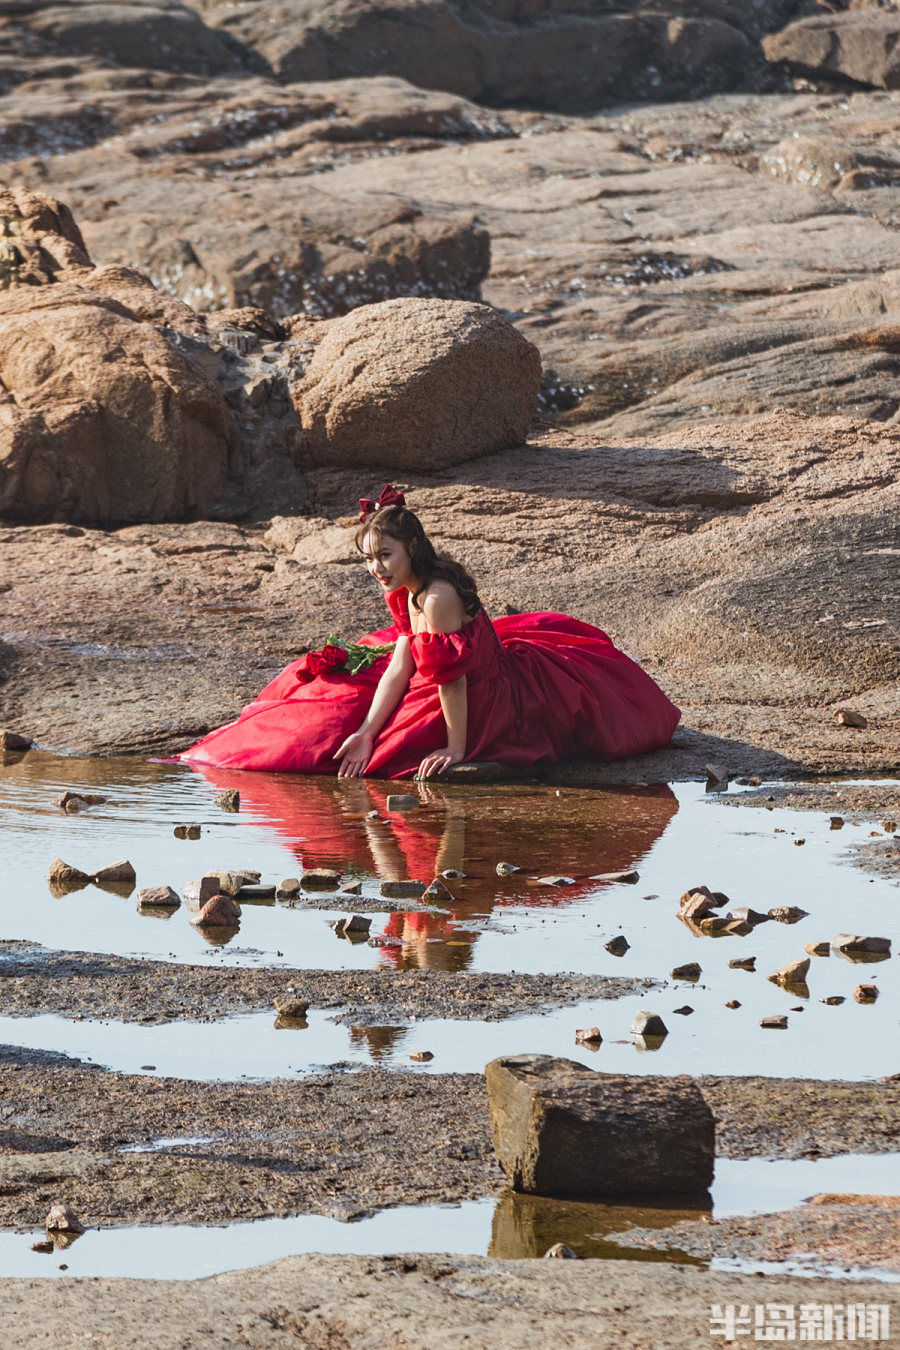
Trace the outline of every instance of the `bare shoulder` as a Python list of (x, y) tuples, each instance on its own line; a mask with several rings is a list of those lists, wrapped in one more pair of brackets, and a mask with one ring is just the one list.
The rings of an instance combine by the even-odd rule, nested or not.
[(444, 579), (435, 579), (428, 587), (420, 601), (428, 629), (432, 632), (445, 633), (457, 631), (464, 626), (467, 617), (461, 598), (453, 585)]

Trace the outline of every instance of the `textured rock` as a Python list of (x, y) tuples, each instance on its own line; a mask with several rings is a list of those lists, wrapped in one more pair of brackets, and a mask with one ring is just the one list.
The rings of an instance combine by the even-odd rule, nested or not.
[(145, 907), (176, 908), (180, 907), (181, 901), (179, 896), (171, 886), (158, 886), (139, 890), (135, 897), (139, 906)]
[(315, 463), (349, 467), (365, 465), (412, 469), (436, 468), (509, 448), (524, 441), (535, 409), (540, 377), (540, 354), (504, 317), (485, 306), (434, 299), (395, 299), (376, 306), (362, 306), (329, 327), (302, 380), (291, 392), (302, 422), (308, 455)]
[(240, 926), (241, 910), (232, 898), (226, 895), (219, 894), (212, 897), (203, 904), (199, 911), (190, 918), (189, 922), (196, 927), (213, 927), (236, 928)]
[(283, 79), (296, 80), (356, 77), (381, 72), (402, 76), (415, 84), (446, 89), (491, 103), (520, 103), (570, 111), (589, 111), (621, 99), (693, 96), (715, 89), (744, 88), (763, 77), (754, 39), (762, 28), (782, 23), (802, 6), (795, 0), (748, 6), (733, 0), (689, 6), (675, 2), (646, 6), (623, 0), (593, 4), (580, 0), (539, 0), (526, 6), (507, 0), (500, 4), (487, 0), (465, 5), (458, 0), (415, 0), (400, 6), (380, 0), (347, 0), (324, 11), (301, 0), (285, 0), (275, 26), (258, 7), (213, 0), (203, 6), (209, 17), (258, 51)]
[(97, 870), (91, 876), (91, 880), (99, 884), (108, 883), (134, 886), (136, 882), (136, 874), (133, 865), (127, 860), (121, 860)]
[(838, 934), (832, 939), (831, 944), (832, 949), (844, 953), (856, 953), (856, 952), (877, 954), (890, 953), (891, 949), (891, 939), (877, 936), (868, 936), (848, 934)]
[(900, 12), (890, 6), (879, 8), (872, 4), (859, 8), (853, 7), (847, 12), (828, 13), (806, 17), (763, 39), (763, 48), (769, 61), (788, 62), (793, 68), (825, 77), (840, 77), (860, 84), (892, 89), (900, 87)]
[(804, 983), (810, 967), (810, 958), (806, 957), (786, 963), (777, 969), (770, 977), (772, 981), (786, 985)]
[(572, 1198), (702, 1194), (712, 1182), (714, 1156), (714, 1120), (695, 1083), (685, 1078), (655, 1080), (597, 1073), (572, 1061), (545, 1056), (520, 1055), (493, 1060), (486, 1068), (496, 1158), (516, 1190)]
[(86, 885), (92, 879), (89, 875), (60, 859), (54, 859), (49, 868), (47, 878), (51, 886), (72, 887)]

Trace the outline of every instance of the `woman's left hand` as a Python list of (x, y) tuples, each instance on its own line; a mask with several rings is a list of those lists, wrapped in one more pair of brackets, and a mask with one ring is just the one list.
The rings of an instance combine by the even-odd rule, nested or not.
[(464, 758), (465, 753), (446, 747), (428, 755), (421, 761), (416, 774), (417, 780), (429, 777), (436, 773), (441, 773), (451, 766), (461, 762)]

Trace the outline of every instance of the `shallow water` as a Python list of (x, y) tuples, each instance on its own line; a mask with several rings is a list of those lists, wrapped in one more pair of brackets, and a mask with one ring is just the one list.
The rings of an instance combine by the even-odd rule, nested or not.
[[(8, 757), (0, 770), (0, 873), (9, 881), (0, 895), (0, 931), (5, 938), (31, 939), (55, 949), (121, 953), (179, 962), (334, 968), (416, 967), (485, 971), (572, 971), (655, 977), (668, 983), (647, 993), (512, 1019), (467, 1023), (437, 1019), (381, 1028), (347, 1028), (313, 1008), (307, 1030), (276, 1030), (267, 1012), (209, 1022), (146, 1026), (42, 1016), (0, 1019), (0, 1040), (35, 1048), (56, 1049), (130, 1072), (152, 1063), (159, 1074), (209, 1078), (291, 1074), (339, 1062), (410, 1066), (409, 1053), (428, 1048), (436, 1057), (418, 1071), (479, 1070), (494, 1055), (528, 1050), (568, 1055), (594, 1067), (631, 1072), (706, 1072), (864, 1079), (896, 1071), (896, 1031), (900, 1002), (895, 960), (862, 965), (833, 956), (812, 959), (808, 996), (770, 984), (766, 974), (803, 953), (804, 943), (851, 931), (900, 938), (895, 884), (847, 865), (847, 844), (868, 837), (868, 825), (832, 831), (824, 814), (733, 809), (695, 783), (590, 792), (532, 787), (424, 788), (422, 808), (401, 816), (384, 810), (391, 784), (220, 772), (212, 779), (183, 766), (124, 759), (75, 761), (34, 753)], [(245, 904), (240, 932), (226, 946), (210, 945), (183, 908), (162, 918), (139, 913), (133, 899), (91, 886), (56, 898), (44, 878), (55, 855), (87, 871), (127, 856), (136, 868), (139, 887), (167, 883), (178, 889), (213, 866), (253, 867), (272, 883), (312, 865), (334, 865), (375, 898), (382, 880), (429, 879), (446, 866), (467, 874), (451, 882), (454, 902), (439, 912), (374, 914), (372, 926), (404, 940), (400, 949), (337, 940), (328, 922), (353, 907), (352, 897), (318, 897), (327, 909), (303, 909), (286, 902)], [(734, 905), (798, 904), (811, 912), (800, 924), (767, 923), (745, 937), (698, 937), (674, 916), (686, 885), (701, 883), (726, 891)], [(629, 1037), (632, 1016), (642, 1006), (661, 1013), (670, 1031), (660, 1048), (646, 1052)], [(68, 817), (52, 804), (65, 788), (103, 793), (107, 802)], [(214, 793), (237, 785), (243, 797), (238, 815), (214, 807)], [(597, 1024), (604, 1038), (596, 1052), (574, 1043), (574, 1029)], [(697, 960), (704, 972), (696, 983), (670, 981), (672, 967)], [(863, 980), (877, 984), (880, 996), (874, 1005), (856, 1004), (852, 989)], [(632, 866), (641, 874), (637, 885), (591, 880)], [(790, 1018), (787, 1032), (759, 1028), (759, 1018), (784, 1011)], [(197, 822), (203, 827), (199, 841), (175, 839), (173, 825)], [(622, 959), (607, 953), (604, 943), (623, 932), (631, 946)], [(757, 973), (728, 969), (729, 958), (756, 955)], [(575, 878), (569, 887), (535, 884), (548, 873)], [(504, 879), (496, 876), (497, 861), (512, 861), (522, 870)], [(821, 1003), (828, 994), (846, 998), (840, 1007)]]
[[(895, 1194), (900, 1188), (900, 1155), (849, 1155), (813, 1162), (718, 1159), (709, 1208), (652, 1208), (584, 1202), (563, 1202), (511, 1193), (452, 1206), (399, 1207), (351, 1223), (315, 1214), (218, 1226), (177, 1225), (89, 1229), (82, 1237), (50, 1254), (31, 1252), (31, 1243), (47, 1238), (43, 1230), (24, 1232), (0, 1231), (0, 1276), (75, 1276), (171, 1279), (200, 1278), (227, 1270), (244, 1269), (285, 1256), (307, 1252), (371, 1255), (404, 1252), (485, 1255), (510, 1259), (540, 1257), (554, 1242), (567, 1242), (581, 1257), (706, 1264), (675, 1249), (658, 1252), (626, 1248), (609, 1241), (606, 1235), (637, 1227), (662, 1228), (681, 1220), (767, 1212), (792, 1207), (816, 1192), (857, 1190), (869, 1194)], [(761, 1267), (786, 1274), (788, 1263), (730, 1262), (716, 1258), (713, 1268), (751, 1270)], [(898, 1281), (896, 1273), (859, 1271), (856, 1276)], [(834, 1268), (827, 1273), (848, 1279), (847, 1268)], [(174, 1152), (186, 1146), (183, 1140), (168, 1141)], [(799, 1266), (790, 1273), (823, 1273), (822, 1267), (810, 1272)]]

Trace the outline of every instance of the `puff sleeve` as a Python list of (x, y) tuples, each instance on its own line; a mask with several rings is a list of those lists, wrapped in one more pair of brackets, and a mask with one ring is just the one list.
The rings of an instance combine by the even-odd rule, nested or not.
[(438, 685), (452, 683), (468, 673), (476, 663), (477, 649), (470, 624), (461, 631), (446, 633), (433, 633), (425, 632), (415, 635), (411, 642), (412, 652), (419, 674)]
[(393, 617), (398, 636), (411, 636), (411, 630), (409, 618), (407, 597), (409, 592), (405, 587), (400, 587), (396, 591), (388, 592), (386, 599), (389, 608)]

